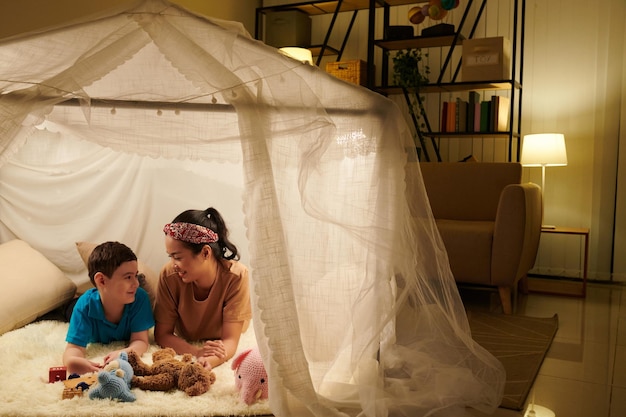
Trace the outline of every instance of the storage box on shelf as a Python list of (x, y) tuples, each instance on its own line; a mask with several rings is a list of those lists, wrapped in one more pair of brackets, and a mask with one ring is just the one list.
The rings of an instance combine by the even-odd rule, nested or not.
[(311, 46), (311, 19), (307, 14), (298, 10), (266, 12), (265, 43), (276, 48), (285, 47), (292, 47), (296, 46), (305, 48)]
[(339, 62), (330, 62), (326, 64), (326, 72), (338, 78), (358, 85), (365, 86), (367, 85), (367, 63), (361, 60), (355, 59), (357, 60), (351, 60)]
[(461, 77), (463, 81), (476, 81), (503, 80), (511, 78), (511, 44), (509, 39), (502, 37), (467, 39), (462, 42), (462, 68)]

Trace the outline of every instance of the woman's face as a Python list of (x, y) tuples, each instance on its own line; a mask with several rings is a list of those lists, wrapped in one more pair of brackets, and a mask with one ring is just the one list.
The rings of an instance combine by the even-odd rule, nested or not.
[(204, 272), (205, 262), (206, 258), (204, 250), (198, 254), (194, 254), (184, 243), (167, 235), (165, 237), (165, 243), (166, 251), (173, 262), (175, 270), (183, 282), (188, 283), (194, 282), (200, 278)]

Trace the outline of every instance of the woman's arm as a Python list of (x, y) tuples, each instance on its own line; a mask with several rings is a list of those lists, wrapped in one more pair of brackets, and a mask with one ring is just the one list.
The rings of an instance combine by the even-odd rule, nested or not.
[(156, 343), (162, 347), (170, 347), (174, 349), (177, 354), (182, 354), (189, 353), (197, 357), (201, 356), (201, 348), (192, 345), (174, 334), (175, 325), (164, 324), (157, 321), (155, 327), (154, 334)]
[(227, 322), (223, 324), (222, 333), (222, 340), (206, 341), (201, 348), (201, 354), (197, 355), (200, 363), (207, 367), (207, 363), (212, 368), (219, 366), (233, 357), (237, 350), (239, 341), (244, 323), (243, 321), (239, 322)]

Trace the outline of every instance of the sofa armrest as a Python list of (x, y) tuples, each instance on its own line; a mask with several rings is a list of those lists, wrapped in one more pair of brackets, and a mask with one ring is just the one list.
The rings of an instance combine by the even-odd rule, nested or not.
[(491, 271), (492, 285), (503, 286), (513, 286), (533, 267), (538, 249), (542, 218), (542, 198), (540, 186), (531, 183), (511, 184), (505, 187), (500, 197), (498, 208), (495, 221)]

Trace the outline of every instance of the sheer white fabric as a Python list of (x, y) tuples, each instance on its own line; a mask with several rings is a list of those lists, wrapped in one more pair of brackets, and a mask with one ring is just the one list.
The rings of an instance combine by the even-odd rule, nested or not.
[(255, 330), (269, 375), (271, 409), (276, 416), (462, 416), (466, 406), (489, 412), (501, 402), (505, 374), (500, 363), (472, 340), (467, 321), (426, 196), (418, 169), (408, 169), (407, 158), (415, 158), (411, 135), (397, 107), (377, 93), (339, 81), (315, 67), (302, 64), (249, 37), (238, 24), (201, 18), (163, 1), (147, 1), (130, 10), (46, 33), (13, 39), (0, 44), (0, 241), (21, 237), (37, 247), (71, 275), (82, 272), (73, 242), (115, 239), (128, 243), (156, 269), (165, 261), (161, 227), (183, 209), (214, 206), (223, 213), (251, 271)]

